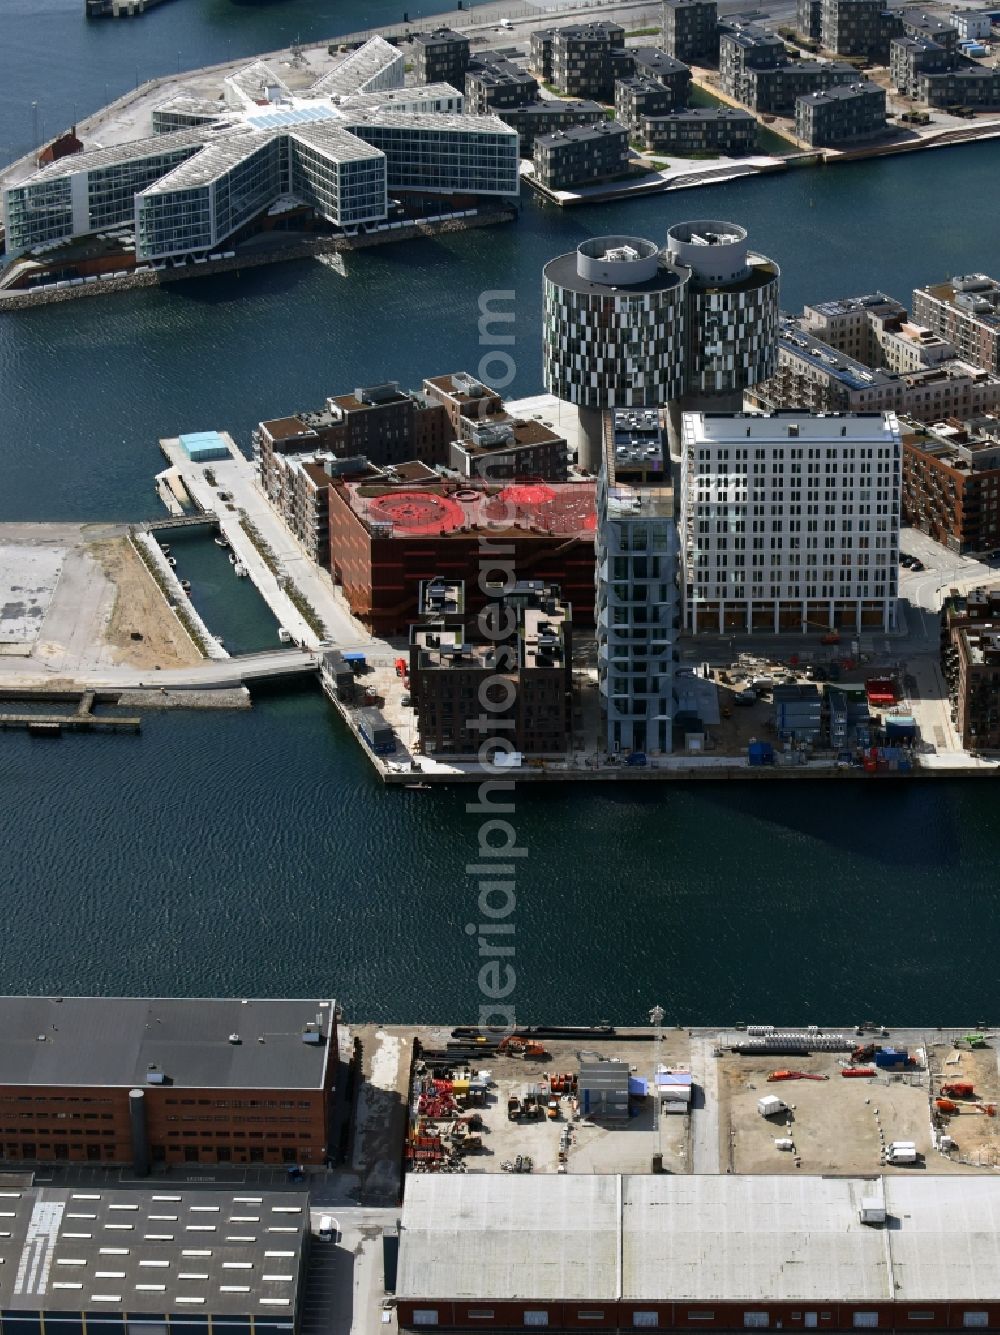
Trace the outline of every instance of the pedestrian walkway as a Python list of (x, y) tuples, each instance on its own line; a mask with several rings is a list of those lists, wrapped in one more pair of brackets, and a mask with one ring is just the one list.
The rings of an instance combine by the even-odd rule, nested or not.
[[(176, 467), (187, 491), (199, 509), (216, 514), (226, 539), (278, 621), (298, 643), (313, 650), (327, 640), (340, 649), (365, 649), (382, 646), (352, 617), (336, 590), (331, 577), (309, 558), (258, 486), (256, 471), (226, 432), (219, 433), (231, 448), (231, 458), (202, 464), (191, 461), (178, 440), (160, 441), (165, 454)], [(244, 515), (266, 544), (279, 571), (316, 614), (326, 631), (320, 636), (300, 612), (240, 522)]]

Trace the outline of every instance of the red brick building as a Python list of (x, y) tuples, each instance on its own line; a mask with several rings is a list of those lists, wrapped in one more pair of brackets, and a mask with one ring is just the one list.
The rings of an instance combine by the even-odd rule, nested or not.
[[(457, 617), (426, 618), (410, 628), (409, 687), (424, 753), (477, 757), (485, 736), (475, 721), (483, 711), (483, 692), (494, 702), (490, 712), (495, 735), (503, 734), (515, 751), (530, 755), (562, 755), (572, 739), (572, 609), (561, 601), (559, 590), (534, 581), (523, 581), (496, 602), (495, 626), (510, 622), (510, 634), (484, 643), (474, 621), (465, 628)], [(451, 599), (455, 607), (464, 606), (463, 589)], [(422, 585), (422, 601), (426, 610), (428, 590), (436, 586)]]
[(903, 431), (902, 488), (903, 519), (956, 553), (981, 552), (1000, 546), (1000, 421), (994, 435), (979, 434), (970, 426), (957, 424), (920, 430), (913, 423)]
[(941, 613), (941, 661), (942, 673), (948, 685), (955, 726), (965, 750), (994, 751), (1000, 749), (1000, 591), (976, 587), (963, 594), (953, 593), (944, 601)]
[(355, 615), (380, 634), (402, 633), (417, 619), (419, 584), (428, 579), (465, 580), (468, 615), (475, 616), (485, 601), (476, 579), (486, 552), (510, 548), (513, 554), (497, 558), (512, 561), (514, 578), (559, 586), (564, 600), (572, 605), (575, 624), (593, 625), (596, 514), (594, 483), (541, 483), (488, 488), (476, 482), (413, 487), (343, 482), (330, 488), (330, 566)]
[(5, 1162), (95, 1162), (139, 1166), (143, 1163), (323, 1165), (328, 1155), (329, 1130), (338, 1062), (336, 1004), (332, 1001), (284, 1000), (0, 997), (0, 1155)]

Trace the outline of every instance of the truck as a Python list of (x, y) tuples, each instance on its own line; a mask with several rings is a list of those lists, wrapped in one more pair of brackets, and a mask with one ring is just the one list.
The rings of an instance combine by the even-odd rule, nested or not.
[(758, 1113), (763, 1117), (767, 1118), (779, 1115), (788, 1111), (788, 1105), (782, 1100), (774, 1096), (767, 1096), (758, 1099)]
[(920, 1158), (914, 1141), (892, 1141), (888, 1146), (886, 1152), (886, 1162), (892, 1165), (916, 1164)]

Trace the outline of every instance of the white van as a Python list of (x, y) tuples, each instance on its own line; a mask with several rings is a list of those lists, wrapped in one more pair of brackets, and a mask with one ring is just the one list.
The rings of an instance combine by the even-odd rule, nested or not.
[(332, 1216), (325, 1215), (321, 1218), (318, 1235), (320, 1240), (329, 1242), (337, 1240), (339, 1233), (337, 1222)]

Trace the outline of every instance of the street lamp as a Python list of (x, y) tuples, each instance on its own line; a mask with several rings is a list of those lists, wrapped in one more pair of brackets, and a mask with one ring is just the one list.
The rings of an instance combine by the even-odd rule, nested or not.
[(659, 1146), (660, 1098), (657, 1076), (659, 1072), (663, 1021), (665, 1016), (664, 1008), (657, 1004), (649, 1012), (649, 1022), (654, 1028), (654, 1059), (653, 1066), (654, 1102), (653, 1107), (654, 1122), (653, 1129), (657, 1137), (657, 1142)]

